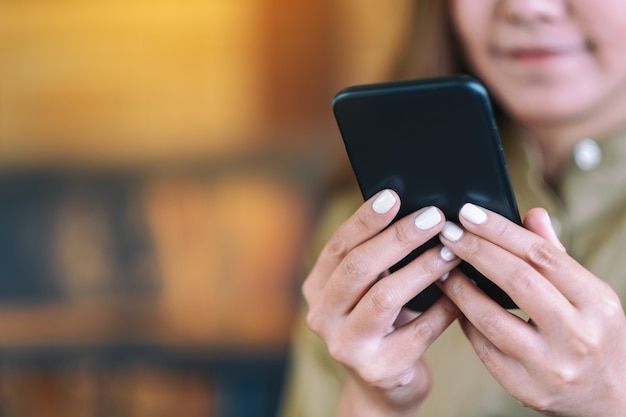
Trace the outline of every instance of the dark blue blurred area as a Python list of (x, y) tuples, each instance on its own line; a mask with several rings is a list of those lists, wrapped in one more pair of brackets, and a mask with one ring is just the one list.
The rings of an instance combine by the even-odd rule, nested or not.
[(137, 260), (153, 250), (145, 224), (138, 211), (138, 192), (141, 186), (141, 180), (130, 176), (116, 176), (109, 174), (66, 174), (50, 172), (33, 173), (6, 173), (0, 176), (0, 303), (26, 303), (59, 300), (66, 296), (61, 284), (63, 280), (54, 257), (57, 238), (64, 224), (59, 224), (69, 209), (78, 214), (85, 214), (99, 222), (110, 231), (113, 264), (115, 273), (110, 275), (109, 291), (138, 292), (144, 293), (155, 289), (158, 279), (153, 277), (153, 282), (138, 278), (135, 273)]
[[(40, 417), (42, 406), (50, 417), (65, 415), (67, 402), (83, 404), (85, 417), (106, 415), (108, 410), (119, 416), (140, 417), (146, 414), (134, 412), (129, 405), (146, 394), (157, 406), (165, 395), (186, 395), (180, 389), (191, 380), (196, 391), (195, 400), (205, 392), (209, 409), (189, 416), (270, 417), (276, 414), (287, 363), (288, 346), (281, 340), (273, 347), (207, 341), (204, 345), (192, 344), (186, 349), (184, 340), (177, 340), (175, 349), (145, 329), (159, 329), (158, 316), (152, 315), (151, 302), (158, 303), (164, 291), (162, 272), (154, 235), (146, 215), (145, 190), (161, 178), (177, 177), (176, 184), (199, 183), (210, 193), (213, 184), (243, 172), (238, 163), (219, 168), (165, 172), (151, 170), (127, 172), (119, 171), (0, 171), (0, 343), (0, 417)], [(57, 308), (70, 313), (70, 319), (83, 314), (83, 306), (110, 306), (111, 323), (95, 341), (71, 333), (74, 324), (68, 322), (68, 329), (59, 329), (60, 340), (40, 340), (22, 323), (47, 322), (46, 312)], [(301, 174), (293, 175), (296, 163), (281, 167), (272, 161), (256, 166), (247, 162), (245, 175), (256, 178), (263, 176), (292, 190), (310, 189), (310, 176), (302, 163), (297, 168)], [(73, 393), (77, 380), (91, 388), (88, 401)], [(160, 416), (179, 415), (163, 405)], [(289, 285), (284, 294), (296, 296), (296, 286)], [(134, 330), (143, 337), (123, 338)], [(270, 303), (286, 302), (274, 295)], [(263, 320), (263, 311), (250, 319)], [(127, 394), (120, 394), (120, 387), (127, 387)], [(135, 301), (140, 308), (136, 313), (133, 308)], [(57, 329), (48, 329), (53, 336)]]

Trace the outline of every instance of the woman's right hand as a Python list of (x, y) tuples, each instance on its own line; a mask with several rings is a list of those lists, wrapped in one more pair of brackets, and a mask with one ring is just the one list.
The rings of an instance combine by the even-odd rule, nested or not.
[(401, 205), (398, 195), (391, 190), (383, 190), (359, 208), (356, 213), (338, 229), (325, 246), (303, 286), (303, 292), (309, 307), (307, 324), (326, 344), (332, 357), (343, 365), (349, 372), (349, 379), (342, 398), (340, 413), (345, 415), (374, 416), (379, 415), (392, 416), (413, 415), (429, 392), (431, 385), (430, 373), (422, 357), (425, 351), (458, 315), (458, 310), (446, 297), (442, 297), (425, 312), (419, 315), (410, 313), (402, 308), (406, 303), (425, 288), (458, 265), (459, 259), (450, 259), (440, 246), (430, 249), (406, 266), (392, 273), (388, 273), (389, 268), (441, 231), (445, 221), (443, 213), (435, 207), (427, 207), (390, 225)]

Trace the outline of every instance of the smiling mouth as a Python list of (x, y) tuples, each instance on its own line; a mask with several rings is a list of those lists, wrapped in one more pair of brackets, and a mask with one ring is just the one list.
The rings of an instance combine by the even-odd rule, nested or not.
[(505, 54), (509, 58), (518, 60), (535, 59), (545, 59), (557, 56), (563, 54), (563, 52), (546, 49), (514, 49)]
[(578, 54), (592, 50), (589, 44), (577, 44), (577, 45), (557, 47), (545, 47), (541, 46), (531, 47), (510, 47), (510, 48), (494, 46), (491, 48), (491, 52), (495, 57), (509, 59), (519, 61), (539, 61), (554, 58), (565, 57)]

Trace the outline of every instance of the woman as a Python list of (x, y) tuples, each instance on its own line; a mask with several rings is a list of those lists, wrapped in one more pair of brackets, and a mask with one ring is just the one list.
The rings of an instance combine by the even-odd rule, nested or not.
[[(417, 1), (418, 22), (412, 37), (419, 59), (411, 55), (412, 77), (443, 75), (467, 70), (487, 84), (501, 111), (501, 132), (520, 209), (527, 211), (522, 228), (478, 206), (465, 205), (460, 214), (460, 226), (447, 221), (436, 207), (426, 207), (387, 228), (401, 203), (393, 190), (384, 190), (362, 205), (330, 236), (302, 289), (308, 305), (306, 322), (315, 335), (302, 331), (297, 342), (295, 373), (285, 413), (289, 416), (343, 415), (348, 416), (529, 416), (541, 414), (563, 416), (626, 416), (626, 321), (619, 297), (626, 297), (626, 83), (626, 1), (614, 0), (430, 0)], [(508, 293), (529, 319), (514, 315), (492, 302), (455, 268), (462, 258), (472, 264)], [(434, 281), (446, 295), (419, 317), (402, 309), (405, 301)], [(393, 274), (385, 272), (397, 259), (437, 234), (442, 244)], [(444, 57), (435, 66), (427, 58), (436, 50)]]

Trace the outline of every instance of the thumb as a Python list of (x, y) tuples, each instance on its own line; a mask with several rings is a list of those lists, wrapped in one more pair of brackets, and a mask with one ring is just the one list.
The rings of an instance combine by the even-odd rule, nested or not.
[(545, 209), (541, 208), (533, 208), (527, 212), (523, 220), (523, 224), (525, 228), (537, 234), (545, 239), (561, 250), (565, 252), (565, 248), (558, 238), (552, 226), (549, 215)]

